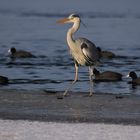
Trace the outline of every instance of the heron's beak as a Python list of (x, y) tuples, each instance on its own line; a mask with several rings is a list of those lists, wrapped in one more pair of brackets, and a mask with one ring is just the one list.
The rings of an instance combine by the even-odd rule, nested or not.
[(61, 19), (57, 21), (57, 23), (62, 24), (66, 23), (70, 21), (70, 19), (66, 18), (62, 19)]

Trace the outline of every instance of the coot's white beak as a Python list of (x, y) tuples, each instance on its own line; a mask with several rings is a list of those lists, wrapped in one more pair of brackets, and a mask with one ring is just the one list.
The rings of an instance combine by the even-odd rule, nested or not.
[(130, 74), (126, 75), (126, 77), (131, 77), (128, 75)]
[(11, 54), (11, 49), (10, 50), (9, 48), (8, 53)]

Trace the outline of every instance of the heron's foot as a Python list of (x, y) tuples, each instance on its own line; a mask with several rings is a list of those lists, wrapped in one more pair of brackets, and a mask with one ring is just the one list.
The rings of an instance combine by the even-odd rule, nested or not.
[(88, 97), (89, 95), (89, 97), (93, 96), (93, 95), (92, 91), (91, 93), (89, 93)]
[(91, 93), (87, 94), (86, 94), (82, 97), (92, 97), (94, 95)]
[(65, 97), (69, 96), (69, 94), (66, 90), (63, 94), (63, 97)]

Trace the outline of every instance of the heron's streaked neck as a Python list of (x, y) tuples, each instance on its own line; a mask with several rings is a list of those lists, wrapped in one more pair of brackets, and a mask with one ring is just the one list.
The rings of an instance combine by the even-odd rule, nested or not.
[(79, 29), (80, 25), (80, 21), (76, 21), (78, 22), (74, 22), (73, 26), (68, 30), (67, 35), (67, 42), (69, 47), (74, 46), (72, 45), (76, 42), (75, 41), (73, 38), (73, 34)]

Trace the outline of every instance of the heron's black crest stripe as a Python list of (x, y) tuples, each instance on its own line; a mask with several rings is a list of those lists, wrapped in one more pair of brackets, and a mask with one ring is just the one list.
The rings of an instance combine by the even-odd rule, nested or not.
[(77, 14), (73, 14), (72, 17), (79, 17), (79, 18), (81, 17)]

